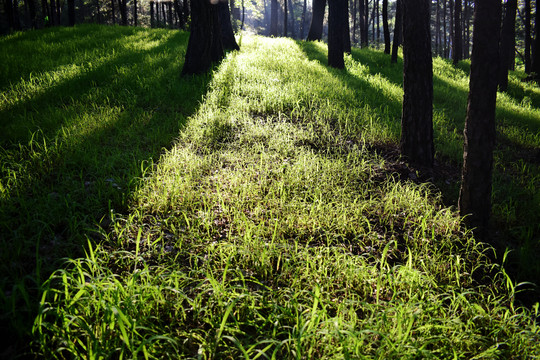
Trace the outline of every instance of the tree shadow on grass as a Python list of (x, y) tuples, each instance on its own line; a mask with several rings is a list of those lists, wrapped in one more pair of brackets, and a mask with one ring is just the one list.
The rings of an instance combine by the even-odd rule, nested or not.
[[(212, 74), (180, 78), (181, 65), (187, 44), (187, 33), (178, 32), (93, 26), (68, 29), (58, 28), (59, 35), (55, 37), (54, 30), (43, 30), (44, 37), (54, 37), (60, 46), (73, 46), (72, 40), (84, 47), (84, 41), (77, 40), (79, 36), (88, 40), (88, 30), (108, 35), (95, 42), (95, 46), (110, 49), (109, 56), (96, 66), (85, 65), (83, 71), (56, 81), (53, 85), (2, 108), (0, 116), (3, 120), (0, 147), (0, 179), (2, 187), (0, 197), (0, 244), (2, 251), (0, 309), (0, 336), (5, 356), (20, 355), (27, 340), (39, 303), (39, 288), (48, 275), (69, 258), (84, 255), (83, 247), (99, 222), (106, 221), (110, 211), (125, 211), (129, 205), (139, 181), (148, 167), (158, 159), (163, 149), (170, 147), (190, 115), (196, 112), (212, 78)], [(39, 31), (19, 35), (19, 40), (39, 41)], [(82, 64), (95, 59), (77, 54), (77, 60)], [(69, 59), (60, 58), (58, 66), (69, 65)], [(136, 46), (114, 47), (119, 43), (131, 42)], [(30, 77), (30, 69), (21, 76)], [(148, 46), (149, 39), (156, 43)]]
[[(538, 134), (540, 130), (540, 120), (533, 114), (506, 107), (499, 104), (497, 110), (498, 134), (498, 143), (495, 155), (496, 160), (493, 184), (494, 221), (497, 231), (492, 242), (500, 251), (501, 257), (507, 247), (514, 250), (507, 265), (512, 277), (517, 280), (537, 282), (540, 277), (540, 268), (534, 260), (540, 255), (540, 200), (540, 148), (536, 146), (526, 146), (504, 134), (502, 130), (508, 123), (525, 133), (531, 132)], [(437, 64), (440, 74), (434, 74), (434, 127), (436, 152), (439, 159), (436, 171), (435, 183), (442, 193), (446, 206), (456, 206), (458, 197), (463, 146), (463, 131), (466, 113), (468, 90), (467, 86), (463, 86), (463, 80), (467, 78), (470, 67), (469, 62), (462, 62), (456, 69), (448, 60), (437, 58)], [(381, 77), (391, 84), (402, 87), (402, 63), (390, 64), (390, 57), (381, 52), (368, 49), (352, 49), (352, 59), (360, 64), (365, 75), (357, 76), (349, 70), (337, 70), (328, 68), (329, 72), (351, 89), (360, 93), (359, 98), (371, 108), (394, 136), (394, 143), (385, 148), (380, 146), (374, 149), (390, 154), (388, 160), (395, 161), (399, 158), (396, 142), (399, 137), (399, 120), (401, 112), (401, 100), (389, 98), (374, 81), (365, 79)], [(299, 42), (299, 46), (304, 52), (309, 60), (317, 61), (326, 66), (326, 55), (324, 47), (317, 43)], [(400, 166), (394, 166), (389, 169), (398, 172), (402, 180), (411, 181), (407, 174), (408, 170)], [(514, 166), (518, 156), (522, 166), (527, 168), (528, 174), (524, 175)], [(507, 174), (509, 168), (515, 169), (513, 175)], [(524, 300), (531, 294), (525, 293)]]

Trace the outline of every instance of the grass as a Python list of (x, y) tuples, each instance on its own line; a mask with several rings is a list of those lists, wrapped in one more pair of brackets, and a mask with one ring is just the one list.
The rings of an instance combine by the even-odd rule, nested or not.
[[(181, 79), (179, 75), (188, 36), (175, 31), (92, 26), (21, 33), (0, 40), (2, 63), (2, 120), (1, 187), (2, 265), (2, 297), (3, 339), (20, 346), (4, 346), (6, 357), (25, 353), (47, 358), (243, 358), (247, 359), (358, 358), (534, 358), (540, 356), (537, 297), (525, 308), (516, 299), (525, 287), (509, 276), (509, 269), (492, 260), (493, 247), (478, 242), (463, 226), (454, 206), (459, 170), (462, 130), (466, 103), (466, 62), (456, 69), (446, 60), (434, 59), (436, 148), (438, 161), (435, 183), (424, 183), (396, 154), (402, 93), (400, 68), (377, 50), (356, 50), (346, 60), (347, 72), (325, 67), (326, 45), (243, 35), (240, 52), (233, 52), (208, 75)], [(507, 241), (515, 250), (504, 258), (522, 280), (540, 273), (534, 260), (539, 248), (537, 162), (540, 90), (519, 81), (520, 73), (513, 73), (509, 94), (500, 94), (498, 109), (500, 143), (496, 156), (494, 215), (499, 241)], [(29, 53), (33, 49), (44, 64), (22, 61), (15, 54)]]

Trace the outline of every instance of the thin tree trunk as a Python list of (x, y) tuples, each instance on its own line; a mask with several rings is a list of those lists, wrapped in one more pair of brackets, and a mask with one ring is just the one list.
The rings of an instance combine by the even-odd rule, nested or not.
[(150, 22), (151, 28), (154, 28), (156, 25), (154, 9), (154, 1), (150, 1)]
[(499, 44), (501, 13), (501, 0), (476, 0), (475, 5), (473, 43), (469, 94), (464, 134), (464, 163), (462, 173), (462, 181), (459, 199), (459, 210), (461, 215), (465, 217), (466, 224), (477, 229), (477, 234), (482, 237), (487, 233), (491, 209), (492, 177), (493, 163), (493, 151), (495, 144), (495, 118), (497, 83), (497, 77), (499, 62)]
[(298, 38), (297, 37), (296, 33), (295, 18), (294, 4), (292, 0), (284, 0), (289, 2), (289, 6), (291, 17), (290, 15), (291, 25), (291, 37), (294, 39)]
[(284, 37), (288, 37), (288, 1), (286, 0), (284, 0), (284, 18), (283, 25)]
[(505, 6), (505, 14), (501, 31), (500, 52), (499, 81), (499, 87), (500, 91), (507, 91), (508, 87), (508, 70), (510, 65), (510, 61), (513, 61), (515, 57), (514, 43), (515, 35), (515, 23), (517, 7), (517, 0), (508, 0)]
[(326, 0), (313, 0), (313, 12), (311, 24), (310, 29), (308, 33), (307, 40), (309, 41), (322, 40), (323, 24), (324, 16), (326, 5)]
[(74, 0), (67, 0), (68, 10), (68, 22), (69, 26), (74, 26), (75, 24), (75, 5)]
[(398, 50), (402, 34), (403, 9), (403, 0), (397, 0), (396, 5), (396, 16), (395, 21), (394, 36), (392, 50), (391, 63), (397, 63), (398, 55)]
[(404, 91), (401, 130), (400, 150), (402, 155), (415, 164), (429, 168), (433, 167), (434, 153), (432, 116), (433, 87), (432, 72), (432, 62), (430, 24), (430, 0), (405, 0), (403, 4), (403, 40), (404, 70), (403, 87)]
[(37, 27), (36, 9), (35, 0), (26, 0), (26, 3), (28, 8), (31, 26), (34, 29), (38, 28)]
[(537, 0), (536, 4), (537, 10), (536, 8), (535, 25), (535, 37), (534, 42), (532, 46), (533, 52), (531, 67), (531, 72), (535, 73), (537, 79), (540, 78), (540, 6), (538, 6), (538, 0)]
[(271, 0), (271, 9), (270, 30), (270, 35), (273, 36), (277, 36), (278, 34), (278, 1), (276, 0)]
[(443, 50), (442, 48), (443, 53), (443, 57), (446, 58), (448, 57), (448, 52), (447, 33), (447, 0), (443, 0)]
[(437, 0), (436, 3), (436, 20), (435, 33), (436, 31), (435, 38), (435, 51), (436, 55), (440, 55), (440, 40), (441, 36), (440, 35), (440, 7), (439, 0)]
[(307, 0), (304, 0), (303, 7), (302, 15), (301, 19), (300, 38), (304, 40), (305, 28), (306, 13), (307, 7)]
[(380, 15), (379, 10), (379, 0), (376, 0), (375, 4), (376, 8), (376, 19), (377, 37), (377, 42), (379, 43), (381, 39), (380, 32), (380, 23), (379, 19)]
[(461, 13), (462, 7), (461, 0), (455, 0), (454, 13), (454, 24), (453, 57), (453, 64), (456, 65), (462, 60), (462, 35), (461, 24), (462, 26), (461, 17)]
[(388, 20), (388, 0), (383, 0), (383, 7), (382, 11), (383, 23), (383, 28), (384, 38), (385, 48), (384, 53), (386, 54), (390, 54), (391, 45), (390, 40), (390, 34)]
[[(111, 16), (113, 25), (116, 24), (115, 11), (114, 0), (111, 0)], [(50, 1), (55, 1), (53, 0), (52, 0)]]
[(531, 69), (531, 9), (530, 0), (525, 0), (525, 5), (524, 9), (525, 15), (525, 48), (524, 52), (525, 62), (525, 72), (530, 75)]
[(133, 18), (134, 26), (137, 27), (138, 25), (138, 17), (137, 0), (133, 0)]
[(447, 58), (453, 57), (454, 49), (454, 43), (453, 45), (454, 37), (454, 7), (454, 2), (453, 0), (449, 0), (449, 13), (450, 11), (449, 18), (449, 30), (450, 32), (448, 40), (449, 41), (448, 48), (449, 53), (447, 54)]
[(352, 33), (352, 42), (355, 43), (357, 42), (356, 36), (357, 16), (357, 0), (351, 0), (352, 6), (352, 16), (353, 20)]

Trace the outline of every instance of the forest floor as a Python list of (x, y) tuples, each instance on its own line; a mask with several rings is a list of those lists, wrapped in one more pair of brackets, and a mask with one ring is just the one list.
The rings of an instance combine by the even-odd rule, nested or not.
[(23, 356), (51, 358), (188, 358), (211, 359), (410, 358), (527, 359), (540, 357), (539, 292), (534, 284), (540, 277), (540, 87), (521, 81), (525, 74), (512, 71), (508, 93), (498, 93), (492, 235), (488, 243), (479, 242), (462, 223), (455, 206), (459, 187), (469, 63), (465, 61), (455, 67), (446, 59), (434, 58), (434, 120), (436, 167), (430, 179), (404, 162), (398, 154), (402, 92), (402, 61), (391, 66), (389, 57), (376, 49), (355, 49), (346, 58), (346, 71), (326, 67), (326, 44), (247, 35), (239, 36), (240, 51), (231, 53), (212, 71), (202, 76), (179, 77), (189, 34), (171, 30), (87, 25), (25, 32), (0, 38), (0, 269), (2, 290), (0, 294), (0, 358)]

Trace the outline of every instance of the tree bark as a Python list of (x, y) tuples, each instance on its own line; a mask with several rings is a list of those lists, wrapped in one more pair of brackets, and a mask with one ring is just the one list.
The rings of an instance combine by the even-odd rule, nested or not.
[(388, 20), (388, 0), (383, 0), (382, 8), (383, 26), (384, 39), (385, 47), (384, 53), (386, 54), (390, 54), (391, 45), (390, 40), (390, 34)]
[(314, 41), (322, 39), (323, 26), (324, 16), (326, 5), (326, 0), (313, 0), (313, 11), (311, 23), (309, 31), (307, 37), (306, 41)]
[(347, 10), (347, 0), (330, 0), (329, 3), (328, 34), (328, 65), (335, 68), (344, 69), (344, 56), (345, 30), (344, 32)]
[(440, 55), (440, 41), (441, 37), (440, 30), (441, 26), (440, 21), (440, 7), (439, 0), (436, 0), (436, 21), (435, 32), (436, 30), (435, 39), (435, 53), (436, 55)]
[(138, 13), (137, 4), (138, 6), (137, 0), (133, 0), (133, 18), (134, 26), (137, 27), (138, 25)]
[(186, 53), (184, 65), (182, 71), (182, 75), (189, 75), (207, 72), (211, 67), (213, 62), (220, 61), (224, 56), (217, 6), (212, 4), (207, 0), (191, 0), (191, 19), (192, 17), (190, 36)]
[(75, 24), (75, 1), (73, 0), (67, 0), (68, 10), (68, 22), (69, 26), (74, 26)]
[(232, 27), (229, 5), (228, 1), (219, 1), (218, 6), (219, 21), (221, 26), (221, 37), (223, 48), (226, 50), (239, 50), (239, 47), (236, 41)]
[(442, 49), (443, 57), (446, 58), (448, 57), (448, 53), (447, 32), (447, 0), (443, 0), (443, 13), (442, 17), (443, 23), (443, 44)]
[(286, 0), (284, 0), (284, 7), (283, 26), (283, 31), (284, 37), (288, 37), (288, 1)]
[(341, 21), (343, 28), (343, 44), (344, 52), (348, 54), (351, 54), (351, 43), (350, 32), (349, 15), (349, 11), (348, 0), (345, 0), (345, 6), (343, 18)]
[(462, 5), (461, 0), (455, 0), (454, 5), (455, 3), (454, 10), (454, 29), (453, 52), (453, 64), (456, 65), (462, 60), (462, 31), (461, 27), (462, 23), (461, 19), (462, 11)]
[(496, 106), (497, 78), (499, 63), (499, 44), (501, 13), (501, 0), (477, 0), (475, 4), (472, 59), (467, 112), (464, 134), (464, 162), (462, 172), (462, 181), (459, 199), (459, 210), (461, 215), (465, 216), (465, 223), (469, 226), (477, 229), (477, 234), (482, 237), (487, 232), (491, 209), (493, 151), (495, 144), (495, 114)]
[(111, 13), (112, 23), (113, 25), (116, 24), (115, 9), (114, 0), (111, 0)]
[(302, 15), (301, 20), (302, 21), (300, 31), (300, 38), (303, 39), (304, 39), (305, 29), (305, 24), (307, 5), (307, 0), (304, 0), (303, 7)]
[(524, 13), (525, 11), (525, 48), (524, 53), (525, 61), (525, 71), (528, 75), (531, 71), (531, 9), (530, 0), (525, 0)]
[(415, 164), (429, 168), (433, 166), (434, 153), (432, 115), (433, 88), (432, 71), (432, 61), (430, 27), (430, 0), (408, 0), (403, 2), (403, 39), (404, 71), (403, 86), (404, 92), (401, 125), (401, 131), (400, 150), (402, 155)]
[(396, 15), (395, 20), (394, 37), (393, 42), (391, 59), (391, 63), (397, 63), (398, 55), (398, 50), (400, 43), (402, 35), (403, 9), (403, 0), (397, 0), (396, 5)]
[(531, 67), (531, 72), (535, 73), (536, 78), (540, 78), (540, 6), (538, 6), (538, 0), (537, 0), (536, 5), (537, 9), (535, 19), (535, 38), (532, 46), (533, 52)]
[(271, 16), (270, 35), (273, 36), (277, 36), (278, 34), (278, 0), (271, 0)]
[(514, 44), (515, 34), (515, 23), (517, 7), (517, 0), (508, 0), (505, 6), (505, 14), (501, 31), (500, 48), (499, 84), (500, 91), (507, 91), (508, 85), (508, 72), (511, 61), (514, 61), (515, 55), (515, 48)]

